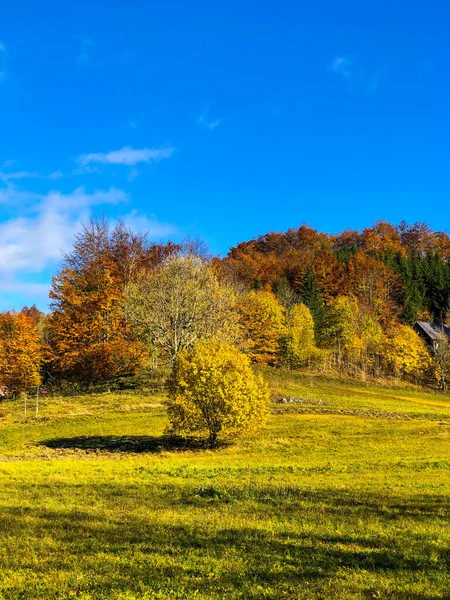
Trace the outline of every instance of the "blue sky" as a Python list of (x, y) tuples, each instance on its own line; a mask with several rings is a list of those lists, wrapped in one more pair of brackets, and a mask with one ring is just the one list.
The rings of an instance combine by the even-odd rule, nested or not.
[(0, 14), (0, 310), (35, 303), (44, 309), (49, 282), (80, 223), (103, 212), (113, 220), (122, 217), (135, 229), (147, 229), (155, 239), (180, 239), (186, 235), (204, 237), (214, 252), (225, 254), (230, 246), (271, 230), (285, 230), (305, 223), (328, 232), (368, 226), (381, 217), (395, 222), (425, 220), (435, 229), (449, 230), (450, 100), (449, 55), (450, 4), (446, 1), (317, 2), (232, 0), (225, 2), (120, 1), (64, 2), (48, 0), (44, 3), (29, 2), (3, 3)]

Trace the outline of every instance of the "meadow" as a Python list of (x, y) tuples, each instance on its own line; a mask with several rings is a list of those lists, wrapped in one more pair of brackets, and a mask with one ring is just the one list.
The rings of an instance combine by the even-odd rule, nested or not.
[(5, 600), (62, 599), (77, 598), (85, 600), (216, 599), (427, 599), (450, 598), (450, 397), (398, 386), (392, 388), (264, 369), (274, 397), (294, 396), (297, 403), (272, 403), (272, 413), (264, 429), (211, 452), (196, 441), (172, 440), (163, 435), (167, 422), (162, 395), (130, 393), (95, 394), (42, 399), (39, 421), (30, 414), (26, 422), (18, 400), (0, 403), (0, 599)]

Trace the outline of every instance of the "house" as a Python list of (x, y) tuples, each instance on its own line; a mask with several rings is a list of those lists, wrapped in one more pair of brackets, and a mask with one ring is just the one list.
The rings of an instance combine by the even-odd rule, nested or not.
[(424, 341), (430, 349), (436, 350), (439, 338), (443, 333), (450, 339), (450, 326), (446, 325), (441, 325), (434, 323), (432, 323), (417, 321), (414, 327), (415, 330)]

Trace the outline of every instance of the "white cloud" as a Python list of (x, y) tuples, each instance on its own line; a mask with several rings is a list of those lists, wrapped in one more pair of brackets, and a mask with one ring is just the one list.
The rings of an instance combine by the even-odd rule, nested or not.
[(133, 166), (140, 163), (146, 163), (155, 162), (170, 157), (176, 149), (171, 146), (167, 146), (159, 148), (152, 148), (134, 149), (130, 145), (119, 150), (105, 153), (96, 153), (84, 154), (77, 158), (77, 162), (82, 165), (87, 165), (91, 163), (112, 164), (116, 164), (129, 166)]
[(6, 182), (14, 180), (18, 180), (26, 178), (40, 178), (42, 177), (39, 173), (23, 171), (14, 172), (10, 173), (6, 173), (0, 170), (0, 181)]
[(222, 123), (221, 119), (217, 119), (213, 120), (208, 118), (206, 112), (203, 112), (198, 118), (198, 123), (210, 130), (214, 130), (217, 127)]
[(352, 73), (352, 61), (345, 57), (337, 57), (333, 59), (331, 65), (331, 69), (336, 73), (346, 78), (350, 77)]
[(3, 83), (7, 78), (7, 62), (8, 54), (5, 46), (1, 41), (0, 43), (0, 83)]
[(18, 192), (14, 189), (3, 190), (0, 194), (0, 202), (15, 207), (18, 199), (29, 206), (20, 212), (22, 216), (4, 221), (0, 224), (0, 281), (8, 274), (16, 274), (22, 272), (38, 272), (61, 259), (62, 253), (68, 250), (73, 242), (73, 236), (90, 216), (90, 209), (94, 206), (125, 202), (128, 198), (126, 193), (116, 188), (88, 193), (81, 187), (68, 194), (64, 194), (58, 191), (51, 191), (44, 195), (24, 192)]
[[(0, 181), (7, 183), (11, 181), (19, 180), (28, 178), (37, 179), (44, 179), (55, 180), (63, 178), (64, 174), (59, 170), (53, 172), (48, 175), (44, 175), (36, 172), (21, 171), (11, 172), (0, 171)], [(9, 166), (12, 162), (8, 163), (5, 163), (4, 167)]]

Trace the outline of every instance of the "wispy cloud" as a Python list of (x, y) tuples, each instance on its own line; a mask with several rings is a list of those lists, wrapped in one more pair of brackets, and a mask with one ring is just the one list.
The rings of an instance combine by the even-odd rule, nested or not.
[(81, 187), (66, 195), (56, 190), (42, 195), (9, 189), (0, 192), (0, 199), (5, 209), (8, 205), (17, 208), (18, 200), (22, 206), (19, 217), (8, 219), (0, 224), (0, 280), (5, 273), (15, 274), (25, 271), (38, 272), (61, 259), (61, 253), (67, 251), (72, 243), (74, 233), (80, 229), (81, 223), (89, 218), (93, 206), (123, 203), (128, 200), (128, 195), (122, 190), (115, 188), (88, 193)]
[(337, 56), (331, 62), (331, 71), (348, 82), (354, 90), (360, 91), (364, 91), (370, 94), (377, 92), (380, 88), (380, 84), (388, 69), (377, 66), (366, 66), (358, 64), (354, 60), (344, 56)]
[(64, 175), (60, 170), (53, 172), (48, 175), (44, 175), (37, 172), (22, 171), (8, 172), (4, 171), (0, 171), (0, 181), (4, 183), (25, 179), (45, 179), (54, 180), (61, 179)]
[(349, 59), (345, 57), (341, 56), (339, 57), (335, 57), (332, 61), (331, 66), (331, 70), (343, 77), (347, 78), (351, 77), (353, 62)]
[(81, 46), (80, 51), (77, 57), (76, 61), (78, 65), (83, 66), (97, 66), (96, 64), (92, 63), (90, 55), (90, 49), (95, 46), (95, 43), (87, 37), (82, 37), (80, 41)]
[(175, 148), (171, 146), (167, 146), (159, 148), (152, 148), (134, 149), (130, 145), (119, 150), (105, 153), (96, 153), (84, 154), (78, 157), (77, 162), (84, 166), (93, 163), (109, 164), (131, 166), (141, 163), (147, 163), (156, 162), (169, 157), (174, 153)]
[(222, 123), (222, 119), (213, 119), (209, 118), (205, 110), (199, 115), (198, 119), (198, 123), (204, 127), (210, 130), (214, 130), (216, 128)]
[(6, 47), (3, 42), (0, 41), (0, 83), (4, 82), (6, 80), (7, 76), (7, 52)]
[(131, 168), (129, 173), (128, 176), (128, 181), (132, 181), (139, 175), (139, 171), (135, 168)]
[(64, 174), (59, 170), (53, 172), (48, 175), (48, 179), (53, 180), (58, 180), (64, 177)]
[(40, 178), (42, 177), (39, 173), (23, 171), (13, 172), (9, 173), (0, 171), (0, 181), (5, 182), (16, 180), (19, 180), (27, 178)]

